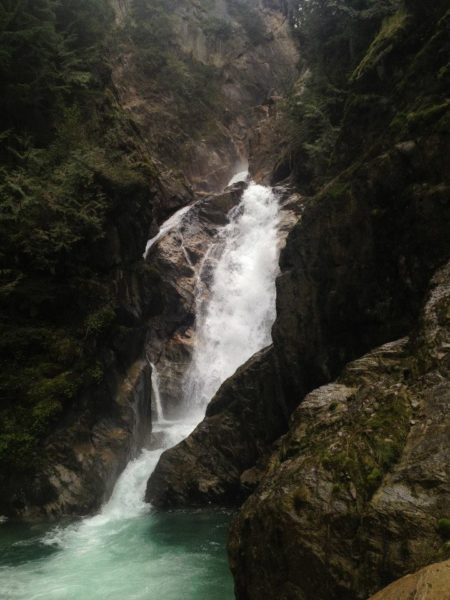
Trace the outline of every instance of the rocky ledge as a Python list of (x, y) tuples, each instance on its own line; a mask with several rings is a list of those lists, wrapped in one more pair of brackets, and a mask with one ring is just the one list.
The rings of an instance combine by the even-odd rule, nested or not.
[(286, 430), (288, 413), (284, 404), (273, 351), (271, 347), (254, 356), (224, 384), (208, 407), (206, 417), (189, 437), (173, 448), (165, 452), (148, 482), (146, 500), (159, 507), (194, 506), (210, 503), (225, 505), (240, 504), (254, 487), (260, 473), (262, 465), (255, 466), (268, 452), (273, 442)]
[(450, 394), (450, 263), (434, 277), (428, 299), (421, 313), (419, 324), (411, 336), (382, 346), (348, 365), (336, 382), (319, 388), (308, 394), (293, 415), (290, 429), (270, 458), (265, 475), (256, 491), (244, 504), (232, 527), (229, 548), (238, 599), (331, 599), (340, 598), (364, 600), (382, 585), (448, 555), (450, 488), (450, 426), (448, 415)]

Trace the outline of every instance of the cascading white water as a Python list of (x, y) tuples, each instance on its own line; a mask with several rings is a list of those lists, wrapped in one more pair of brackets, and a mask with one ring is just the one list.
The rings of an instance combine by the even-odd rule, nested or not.
[[(203, 416), (206, 405), (223, 381), (255, 352), (270, 343), (270, 333), (275, 314), (275, 279), (277, 271), (277, 244), (278, 202), (271, 189), (251, 184), (244, 194), (240, 206), (232, 211), (229, 224), (225, 227), (204, 262), (204, 270), (212, 273), (210, 288), (206, 294), (200, 273), (197, 307), (197, 340), (183, 395), (187, 409), (183, 421), (165, 421), (159, 396), (157, 372), (154, 367), (152, 380), (157, 416), (153, 431), (161, 440), (158, 450), (143, 450), (139, 457), (131, 461), (118, 479), (111, 497), (98, 514), (73, 525), (55, 528), (42, 538), (32, 540), (34, 551), (39, 554), (45, 546), (59, 549), (52, 554), (44, 554), (36, 559), (0, 565), (1, 600), (97, 600), (105, 598), (112, 600), (176, 600), (231, 599), (231, 582), (226, 574), (225, 557), (217, 558), (217, 546), (208, 521), (204, 521), (209, 542), (205, 547), (206, 530), (198, 532), (202, 517), (148, 514), (150, 507), (144, 501), (146, 482), (164, 450), (185, 438)], [(160, 233), (147, 243), (146, 252), (168, 231), (179, 226), (189, 207), (178, 212), (161, 227)], [(177, 542), (182, 531), (189, 529), (189, 542)], [(195, 546), (198, 535), (203, 535), (201, 546)], [(178, 528), (166, 542), (170, 528)]]
[(151, 247), (157, 243), (165, 234), (174, 229), (180, 224), (182, 220), (184, 215), (189, 211), (192, 205), (183, 207), (176, 212), (168, 219), (161, 226), (158, 233), (152, 238), (147, 242), (144, 254), (143, 255), (145, 259)]
[(191, 412), (195, 406), (202, 412), (222, 383), (254, 353), (271, 343), (271, 329), (275, 316), (275, 280), (278, 268), (277, 232), (279, 208), (276, 197), (270, 188), (252, 184), (245, 191), (240, 205), (232, 211), (230, 223), (226, 226), (222, 234), (223, 249), (213, 274), (210, 292), (205, 299), (200, 292), (197, 304), (197, 337), (191, 364), (186, 374), (184, 396), (186, 405)]
[[(220, 386), (242, 364), (256, 352), (271, 343), (271, 327), (275, 318), (275, 281), (278, 270), (277, 230), (279, 221), (279, 205), (275, 195), (271, 189), (260, 185), (251, 184), (244, 193), (240, 204), (230, 212), (230, 222), (224, 228), (208, 255), (215, 256), (214, 248), (219, 255), (212, 274), (212, 283), (209, 293), (205, 294), (200, 272), (197, 295), (196, 320), (197, 338), (190, 366), (186, 374), (183, 393), (185, 416), (182, 421), (164, 421), (160, 395), (157, 368), (152, 364), (152, 389), (158, 419), (153, 430), (162, 435), (161, 448), (153, 451), (144, 450), (138, 458), (129, 463), (117, 482), (110, 500), (95, 519), (103, 523), (105, 519), (129, 518), (143, 513), (148, 507), (144, 502), (145, 487), (147, 479), (154, 469), (163, 450), (174, 445), (186, 437), (203, 417), (206, 406)], [(166, 232), (180, 225), (183, 216), (186, 212), (183, 208), (162, 227)], [(206, 259), (202, 269), (211, 267)]]
[(152, 391), (152, 398), (154, 401), (154, 405), (156, 416), (156, 421), (159, 422), (164, 421), (164, 413), (161, 398), (159, 386), (159, 376), (155, 365), (150, 362), (151, 369), (152, 371), (151, 375)]
[(227, 185), (227, 187), (229, 187), (234, 184), (240, 182), (245, 182), (249, 179), (249, 174), (248, 169), (245, 169), (235, 174), (230, 180)]

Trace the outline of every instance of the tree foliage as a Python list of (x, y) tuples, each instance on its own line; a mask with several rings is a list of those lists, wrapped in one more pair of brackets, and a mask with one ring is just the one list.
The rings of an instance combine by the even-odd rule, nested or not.
[(102, 356), (117, 325), (117, 293), (102, 262), (101, 249), (107, 247), (107, 232), (122, 220), (120, 215), (128, 209), (131, 213), (145, 210), (149, 197), (148, 182), (152, 176), (129, 139), (128, 124), (110, 92), (110, 72), (104, 46), (115, 22), (108, 0), (0, 0), (0, 248), (0, 470), (3, 477), (34, 468), (39, 460), (39, 444), (82, 388), (99, 382), (103, 375)]
[(339, 134), (349, 87), (349, 77), (360, 61), (382, 20), (395, 11), (399, 4), (398, 0), (290, 0), (290, 18), (304, 57), (304, 74), (289, 98), (287, 109), (291, 159), (297, 164), (301, 164), (302, 177), (307, 189), (311, 189), (310, 184), (320, 182), (320, 174), (325, 174)]
[(0, 131), (13, 129), (15, 133), (22, 132), (33, 135), (38, 143), (45, 143), (51, 138), (54, 119), (58, 116), (60, 107), (69, 102), (82, 102), (87, 92), (95, 87), (100, 76), (98, 62), (100, 49), (112, 17), (106, 0), (85, 0), (78, 2), (71, 0), (0, 0), (0, 79), (2, 90), (0, 98)]

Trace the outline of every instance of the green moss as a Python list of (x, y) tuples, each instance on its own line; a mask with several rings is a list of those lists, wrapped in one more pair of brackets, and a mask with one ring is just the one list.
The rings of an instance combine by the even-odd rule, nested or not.
[(44, 433), (46, 433), (50, 425), (54, 423), (56, 419), (62, 412), (62, 406), (61, 402), (54, 398), (50, 397), (49, 398), (41, 401), (34, 406), (31, 414), (32, 424), (32, 430), (34, 435), (38, 436)]
[(348, 193), (351, 189), (349, 183), (339, 182), (335, 182), (328, 186), (325, 190), (325, 194), (332, 197), (333, 199), (337, 200)]
[(49, 353), (54, 362), (67, 366), (71, 366), (81, 357), (82, 351), (82, 347), (79, 341), (72, 337), (68, 337), (67, 332), (61, 331), (55, 332), (51, 337), (48, 346)]
[(380, 483), (383, 476), (382, 473), (379, 468), (375, 467), (374, 467), (367, 477), (367, 485), (370, 490), (375, 489), (377, 488)]
[(437, 104), (422, 101), (420, 106), (408, 112), (399, 112), (390, 123), (390, 129), (399, 136), (416, 135), (424, 130), (435, 131), (439, 133), (448, 133), (450, 129), (450, 100), (446, 100)]
[(92, 336), (96, 337), (103, 333), (108, 329), (115, 319), (116, 315), (114, 308), (109, 303), (87, 317), (85, 321), (84, 326), (86, 336)]
[(343, 485), (347, 485), (352, 482), (361, 498), (366, 499), (372, 495), (380, 483), (384, 475), (398, 459), (405, 442), (409, 427), (410, 406), (408, 397), (406, 392), (400, 392), (395, 395), (378, 399), (379, 407), (370, 414), (363, 410), (357, 412), (352, 411), (352, 420), (345, 418), (341, 428), (343, 441), (339, 443), (339, 448), (334, 447), (331, 451), (326, 450), (320, 454), (320, 459), (324, 467), (331, 472), (336, 483)]
[(57, 376), (50, 378), (41, 377), (38, 381), (30, 386), (29, 393), (29, 398), (34, 402), (40, 403), (51, 399), (54, 400), (68, 400), (73, 398), (78, 390), (78, 386), (74, 378), (72, 371), (69, 371), (58, 374)]
[(445, 539), (450, 539), (450, 518), (440, 518), (438, 522), (437, 528), (440, 535)]
[(89, 382), (96, 384), (100, 383), (103, 379), (104, 375), (104, 369), (100, 362), (97, 361), (96, 363), (88, 368), (85, 373)]
[(384, 56), (392, 51), (399, 38), (405, 30), (409, 21), (409, 16), (405, 9), (401, 8), (398, 12), (384, 20), (380, 31), (370, 46), (363, 59), (351, 76), (351, 80), (355, 81), (364, 76), (369, 71), (373, 70)]

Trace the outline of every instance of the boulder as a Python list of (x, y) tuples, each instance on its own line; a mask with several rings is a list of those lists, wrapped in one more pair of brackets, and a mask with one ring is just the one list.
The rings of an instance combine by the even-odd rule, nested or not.
[(253, 600), (276, 599), (364, 600), (379, 587), (428, 563), (445, 558), (449, 551), (444, 526), (450, 504), (450, 422), (448, 415), (450, 396), (450, 264), (437, 273), (417, 327), (410, 337), (386, 344), (348, 364), (336, 382), (321, 387), (308, 394), (293, 414), (289, 432), (269, 459), (266, 472), (256, 491), (244, 504), (232, 526), (229, 547), (238, 599)]
[(267, 454), (273, 442), (286, 430), (288, 411), (284, 403), (272, 346), (253, 357), (230, 378), (222, 386), (208, 407), (206, 417), (188, 438), (164, 453), (148, 482), (146, 500), (159, 507), (201, 506), (211, 503), (222, 505), (239, 505), (256, 485), (261, 467), (254, 467)]

